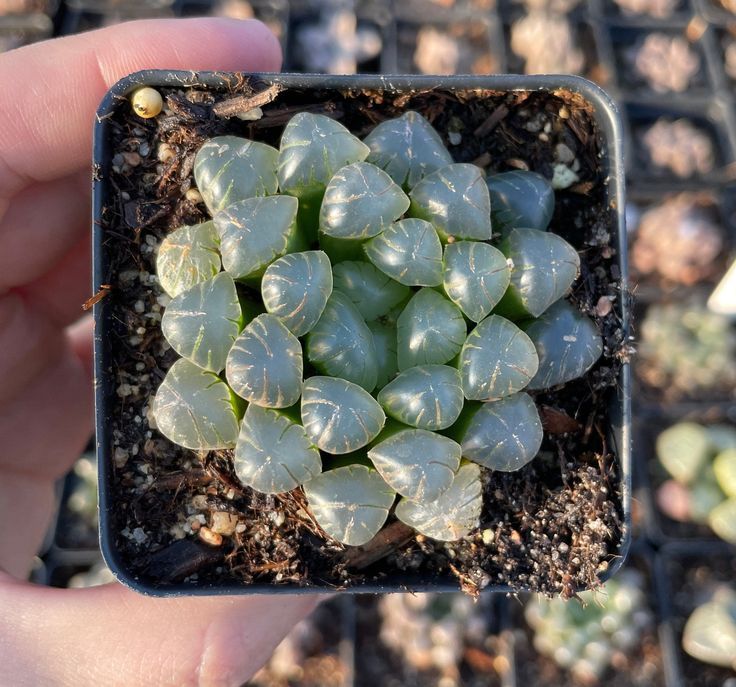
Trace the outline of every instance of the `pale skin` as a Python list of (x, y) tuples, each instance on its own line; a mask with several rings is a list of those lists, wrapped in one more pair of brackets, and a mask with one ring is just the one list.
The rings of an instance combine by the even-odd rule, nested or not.
[(162, 599), (146, 598), (116, 583), (86, 590), (58, 590), (25, 583), (33, 555), (39, 547), (54, 506), (53, 483), (69, 469), (92, 432), (91, 326), (82, 316), (81, 305), (90, 295), (90, 187), (91, 131), (95, 111), (106, 90), (121, 77), (143, 68), (277, 71), (282, 59), (277, 41), (260, 22), (209, 19), (136, 22), (0, 54), (0, 608), (0, 682), (17, 687), (34, 686), (237, 686), (251, 677), (294, 624), (313, 609), (315, 597), (239, 597)]

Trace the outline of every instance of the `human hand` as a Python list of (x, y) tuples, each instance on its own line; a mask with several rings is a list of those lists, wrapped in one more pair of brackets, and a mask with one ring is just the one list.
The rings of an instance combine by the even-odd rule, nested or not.
[(54, 506), (53, 485), (80, 453), (92, 430), (91, 324), (79, 319), (81, 303), (90, 295), (90, 189), (91, 131), (96, 109), (106, 90), (123, 75), (146, 68), (276, 71), (282, 59), (277, 41), (260, 22), (224, 20), (162, 20), (137, 22), (23, 48), (0, 56), (0, 569), (0, 609), (0, 683), (14, 686), (83, 685), (240, 685), (262, 665), (285, 633), (315, 605), (315, 599), (302, 597), (146, 598), (115, 584), (84, 590), (57, 590), (23, 583)]

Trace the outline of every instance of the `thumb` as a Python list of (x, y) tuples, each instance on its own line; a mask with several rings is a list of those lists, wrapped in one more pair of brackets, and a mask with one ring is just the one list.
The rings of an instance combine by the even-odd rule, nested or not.
[(315, 596), (279, 596), (148, 598), (131, 591), (116, 583), (95, 588), (78, 590), (59, 590), (23, 583), (0, 573), (0, 660), (4, 683), (18, 687), (49, 685), (84, 687), (90, 685), (151, 687), (236, 687), (247, 681), (266, 661), (281, 640), (295, 624), (309, 613), (322, 598)]

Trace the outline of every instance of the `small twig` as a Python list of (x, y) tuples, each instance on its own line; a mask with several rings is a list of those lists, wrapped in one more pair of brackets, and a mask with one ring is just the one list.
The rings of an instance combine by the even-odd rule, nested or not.
[(502, 104), (497, 108), (474, 130), (473, 135), (476, 137), (484, 136), (488, 134), (509, 114), (509, 110), (507, 106)]
[(381, 559), (413, 538), (415, 534), (414, 530), (400, 521), (395, 521), (377, 534), (365, 545), (349, 548), (343, 559), (347, 566), (359, 570), (367, 567)]
[(112, 286), (108, 284), (102, 284), (98, 292), (94, 295), (85, 301), (82, 305), (82, 310), (87, 311), (93, 307), (97, 303), (101, 301), (104, 297), (108, 295), (112, 288)]
[(212, 110), (215, 115), (219, 117), (228, 118), (242, 114), (272, 102), (284, 88), (279, 84), (273, 84), (264, 90), (249, 96), (242, 95), (218, 102), (213, 106)]

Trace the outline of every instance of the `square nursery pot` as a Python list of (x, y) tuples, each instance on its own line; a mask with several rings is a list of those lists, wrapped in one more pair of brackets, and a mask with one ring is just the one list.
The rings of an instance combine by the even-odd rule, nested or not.
[[(163, 596), (311, 592), (339, 589), (353, 592), (531, 590), (568, 595), (606, 579), (622, 565), (630, 539), (630, 376), (627, 356), (629, 318), (621, 126), (615, 106), (605, 93), (585, 79), (569, 76), (337, 76), (144, 71), (123, 79), (109, 91), (98, 111), (94, 142), (94, 282), (96, 423), (99, 470), (101, 546), (108, 565), (121, 582), (143, 593)], [(601, 357), (581, 378), (533, 395), (545, 431), (540, 455), (516, 472), (482, 471), (482, 524), (464, 539), (446, 544), (415, 533), (390, 513), (382, 533), (364, 546), (344, 547), (320, 535), (301, 489), (270, 497), (243, 486), (234, 475), (231, 451), (196, 452), (178, 447), (150, 426), (152, 398), (176, 357), (163, 344), (160, 320), (166, 303), (155, 274), (158, 244), (173, 228), (206, 220), (201, 194), (193, 186), (193, 156), (206, 138), (230, 133), (277, 146), (285, 124), (298, 112), (329, 115), (362, 139), (378, 122), (415, 109), (432, 123), (455, 162), (475, 163), (489, 174), (528, 168), (558, 182), (550, 228), (569, 241), (581, 257), (580, 274), (567, 295), (597, 326), (603, 344)], [(159, 90), (167, 104), (159, 116), (145, 120), (133, 113), (129, 96), (144, 85)], [(261, 105), (259, 118), (235, 116)]]

